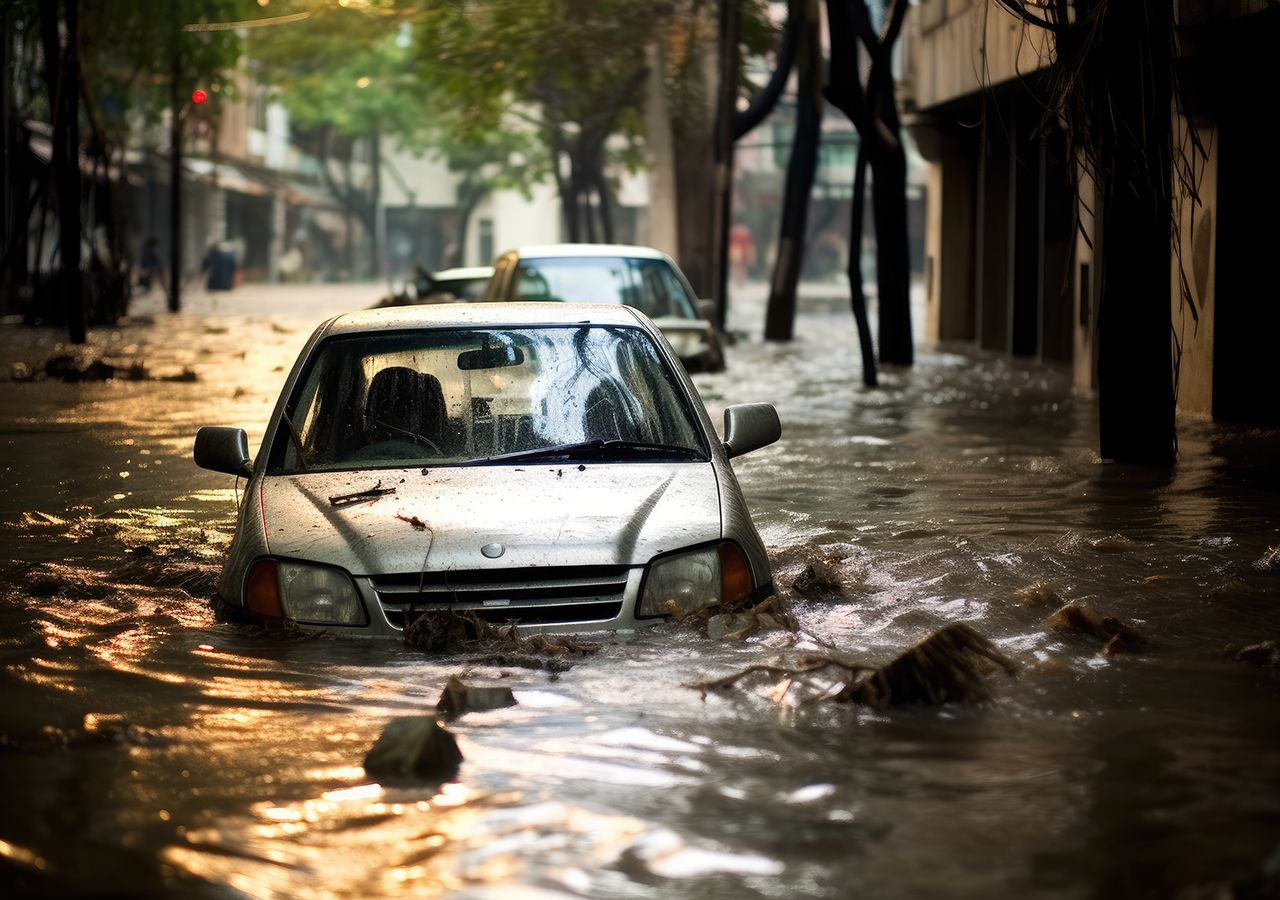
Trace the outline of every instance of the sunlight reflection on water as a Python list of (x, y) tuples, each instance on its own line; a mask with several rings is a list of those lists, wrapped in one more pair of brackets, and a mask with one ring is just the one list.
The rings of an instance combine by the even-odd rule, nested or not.
[[(1068, 371), (966, 352), (923, 352), (914, 371), (887, 371), (881, 389), (861, 390), (851, 327), (843, 315), (802, 314), (793, 346), (742, 343), (731, 349), (729, 372), (696, 379), (716, 420), (727, 404), (766, 399), (779, 404), (785, 440), (734, 462), (785, 589), (808, 564), (830, 566), (838, 585), (795, 600), (803, 635), (716, 644), (668, 624), (556, 675), (429, 656), (388, 643), (271, 634), (215, 622), (205, 602), (232, 524), (236, 486), (189, 463), (191, 436), (199, 424), (242, 424), (256, 443), (291, 358), (326, 309), (303, 301), (268, 318), (252, 310), (187, 315), (96, 337), (112, 354), (200, 372), (199, 384), (6, 385), (0, 429), (8, 488), (0, 497), (0, 556), (11, 562), (0, 608), (0, 853), (34, 886), (122, 893), (295, 894), (305, 887), (344, 897), (454, 892), (470, 896), (1037, 896), (1095, 896), (1140, 870), (1146, 880), (1127, 893), (1157, 896), (1245, 877), (1280, 838), (1280, 774), (1274, 765), (1276, 678), (1222, 657), (1222, 645), (1251, 643), (1280, 629), (1275, 590), (1280, 502), (1273, 471), (1257, 463), (1275, 436), (1204, 423), (1183, 424), (1184, 461), (1170, 474), (1101, 467), (1093, 448), (1093, 402), (1072, 394)], [(1024, 666), (1018, 678), (995, 681), (996, 701), (983, 708), (873, 713), (804, 702), (803, 691), (773, 678), (705, 698), (685, 684), (830, 643), (877, 664), (937, 627), (957, 620), (972, 623)], [(518, 707), (464, 716), (452, 724), (466, 758), (455, 782), (412, 788), (371, 783), (359, 764), (388, 718), (429, 713), (446, 678), (460, 672), (512, 688)], [(1135, 624), (1153, 643), (1145, 657), (1109, 660), (1091, 639), (1045, 630), (1045, 619), (1061, 601), (1082, 601)], [(3, 329), (0, 351), (33, 362), (47, 339)]]

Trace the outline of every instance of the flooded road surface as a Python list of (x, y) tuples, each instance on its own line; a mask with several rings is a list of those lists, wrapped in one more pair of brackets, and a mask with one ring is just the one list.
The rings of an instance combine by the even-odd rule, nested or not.
[[(826, 561), (840, 582), (795, 603), (802, 650), (824, 640), (877, 665), (944, 623), (968, 622), (1020, 664), (1018, 677), (995, 676), (990, 704), (883, 712), (799, 700), (805, 693), (765, 679), (705, 699), (684, 684), (797, 653), (786, 634), (721, 644), (666, 624), (559, 673), (477, 666), (386, 642), (286, 637), (214, 621), (206, 601), (233, 523), (235, 485), (190, 463), (192, 433), (201, 424), (244, 425), (254, 449), (287, 366), (323, 315), (365, 300), (357, 291), (303, 290), (237, 294), (202, 312), (96, 334), (96, 352), (164, 374), (194, 369), (198, 382), (0, 383), (0, 557), (6, 567), (0, 613), (0, 881), (15, 892), (365, 896), (444, 892), (465, 896), (714, 897), (1208, 897), (1255, 876), (1280, 843), (1280, 676), (1224, 657), (1223, 648), (1280, 637), (1280, 472), (1276, 433), (1184, 421), (1182, 463), (1170, 474), (1101, 465), (1094, 451), (1094, 405), (1071, 395), (1068, 372), (968, 353), (924, 352), (913, 372), (887, 372), (882, 390), (858, 388), (854, 333), (843, 312), (803, 314), (794, 345), (738, 344), (725, 374), (697, 378), (715, 419), (727, 403), (774, 400), (784, 423), (784, 441), (735, 463), (784, 588), (809, 561)], [(513, 688), (518, 707), (464, 716), (453, 726), (466, 758), (457, 781), (438, 788), (383, 788), (363, 773), (360, 763), (388, 718), (431, 710), (448, 675), (468, 670)], [(1043, 627), (1061, 601), (1079, 601), (1125, 621), (1151, 641), (1144, 654), (1105, 658), (1099, 641)], [(51, 333), (0, 329), (0, 362), (40, 362), (50, 353)]]

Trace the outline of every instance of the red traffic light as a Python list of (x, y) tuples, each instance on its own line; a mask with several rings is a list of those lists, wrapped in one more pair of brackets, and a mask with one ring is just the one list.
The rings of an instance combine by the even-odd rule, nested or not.
[(202, 104), (207, 99), (208, 95), (204, 90), (196, 89), (191, 96), (192, 101), (196, 104)]

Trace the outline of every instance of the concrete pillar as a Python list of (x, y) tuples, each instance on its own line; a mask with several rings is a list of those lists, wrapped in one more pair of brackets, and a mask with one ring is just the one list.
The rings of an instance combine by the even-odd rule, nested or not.
[(1042, 191), (1042, 222), (1041, 336), (1040, 345), (1042, 358), (1069, 362), (1073, 357), (1072, 329), (1075, 310), (1073, 255), (1076, 236), (1075, 209), (1076, 195), (1069, 177), (1068, 161), (1065, 135), (1059, 129), (1051, 129), (1044, 140)]
[(1092, 177), (1081, 161), (1076, 160), (1078, 189), (1077, 206), (1080, 223), (1075, 242), (1075, 260), (1076, 270), (1074, 279), (1075, 311), (1073, 331), (1073, 361), (1074, 383), (1077, 390), (1091, 393), (1096, 387), (1096, 335), (1097, 301), (1100, 291), (1100, 272), (1094, 249), (1101, 247), (1104, 212), (1101, 208), (1101, 196)]
[(976, 145), (962, 136), (943, 135), (936, 143), (936, 157), (928, 171), (925, 247), (926, 306), (926, 339), (930, 341), (966, 341), (975, 339), (975, 235), (975, 191)]
[(978, 235), (976, 294), (976, 335), (981, 348), (1002, 352), (1010, 351), (1011, 299), (1014, 259), (1013, 232), (1015, 192), (1014, 167), (1016, 163), (1005, 121), (992, 110), (984, 121), (983, 132), (984, 152), (981, 157), (978, 199)]
[(1040, 340), (1043, 302), (1043, 239), (1044, 233), (1043, 200), (1045, 149), (1037, 120), (1032, 118), (1032, 110), (1016, 108), (1011, 124), (1013, 135), (1013, 218), (1010, 224), (1013, 253), (1013, 271), (1010, 299), (1009, 348), (1013, 355), (1035, 357), (1041, 355)]
[[(1214, 334), (1218, 190), (1218, 143), (1216, 125), (1193, 125), (1183, 116), (1177, 116), (1175, 122), (1175, 146), (1191, 147), (1190, 129), (1195, 128), (1206, 156), (1189, 151), (1186, 160), (1199, 195), (1198, 204), (1177, 174), (1173, 174), (1174, 214), (1178, 223), (1177, 251), (1172, 260), (1171, 311), (1176, 355), (1181, 348), (1181, 358), (1177, 368), (1177, 404), (1181, 412), (1207, 416), (1213, 413)], [(1189, 302), (1183, 295), (1184, 285), (1190, 294)]]

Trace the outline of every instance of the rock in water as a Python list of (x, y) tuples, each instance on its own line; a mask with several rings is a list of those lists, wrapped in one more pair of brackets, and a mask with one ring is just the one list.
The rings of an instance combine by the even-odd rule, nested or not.
[(456, 773), (463, 759), (454, 737), (450, 732), (438, 724), (434, 717), (418, 716), (394, 719), (387, 725), (364, 761), (363, 766), (370, 775), (377, 778), (400, 779), (412, 778), (427, 779), (438, 778), (443, 780)]
[(511, 690), (504, 686), (486, 686), (468, 685), (456, 676), (451, 676), (442, 693), (436, 708), (438, 713), (447, 717), (456, 717), (470, 711), (482, 711), (509, 707), (517, 704)]

